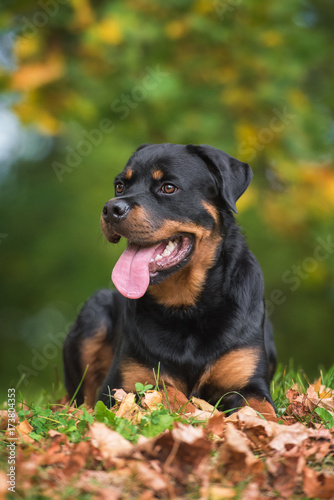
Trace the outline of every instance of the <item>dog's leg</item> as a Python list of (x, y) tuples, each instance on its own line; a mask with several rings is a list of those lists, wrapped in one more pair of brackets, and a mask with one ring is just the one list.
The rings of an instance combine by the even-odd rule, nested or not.
[(123, 306), (123, 298), (117, 293), (107, 290), (100, 290), (85, 303), (76, 321), (69, 332), (63, 346), (63, 354), (65, 377), (65, 384), (70, 397), (73, 397), (79, 386), (84, 373), (87, 368), (84, 380), (77, 393), (75, 398), (78, 405), (82, 404), (86, 399), (87, 404), (91, 406), (95, 404), (97, 391), (110, 368), (122, 326)]
[(256, 347), (242, 347), (229, 352), (220, 357), (216, 362), (205, 370), (196, 386), (191, 394), (209, 402), (213, 405), (218, 405), (218, 409), (225, 411), (225, 410), (234, 411), (247, 404), (267, 417), (275, 418), (275, 411), (269, 388), (268, 360), (264, 348)]
[(276, 351), (274, 341), (273, 328), (266, 312), (264, 323), (264, 337), (265, 349), (267, 354), (269, 365), (269, 377), (271, 381), (275, 373), (276, 369)]

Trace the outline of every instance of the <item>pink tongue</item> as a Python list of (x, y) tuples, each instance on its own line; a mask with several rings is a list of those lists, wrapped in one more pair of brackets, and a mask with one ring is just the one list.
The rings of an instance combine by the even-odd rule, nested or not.
[(150, 278), (149, 273), (149, 264), (158, 245), (146, 248), (142, 248), (135, 245), (129, 245), (118, 260), (112, 272), (112, 280), (119, 292), (128, 298), (135, 299), (142, 297), (145, 293), (149, 285)]

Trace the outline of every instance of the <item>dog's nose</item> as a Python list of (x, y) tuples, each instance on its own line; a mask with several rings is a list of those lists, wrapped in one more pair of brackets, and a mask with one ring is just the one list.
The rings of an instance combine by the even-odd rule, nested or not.
[(110, 200), (104, 205), (102, 213), (103, 218), (107, 222), (115, 221), (119, 221), (127, 216), (127, 215), (130, 210), (130, 208), (127, 202), (123, 200)]

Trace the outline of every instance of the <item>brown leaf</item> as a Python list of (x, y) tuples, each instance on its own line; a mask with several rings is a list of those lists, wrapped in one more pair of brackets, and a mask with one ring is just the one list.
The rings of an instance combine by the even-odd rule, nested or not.
[(226, 424), (225, 419), (226, 421), (225, 416), (223, 413), (218, 413), (220, 414), (216, 415), (209, 419), (208, 423), (206, 427), (206, 431), (210, 433), (210, 432), (217, 436), (222, 437), (225, 427)]
[(156, 410), (159, 404), (162, 404), (162, 396), (160, 392), (155, 390), (149, 390), (144, 393), (141, 403), (141, 404), (144, 408), (148, 408), (151, 410)]
[(165, 389), (162, 393), (162, 395), (164, 406), (172, 412), (185, 414), (188, 413), (194, 413), (196, 409), (195, 407), (184, 394), (175, 388), (167, 385)]
[(33, 427), (31, 426), (27, 420), (25, 420), (21, 422), (16, 426), (16, 431), (20, 438), (26, 443), (31, 444), (35, 442), (29, 435), (30, 432), (33, 431)]
[(263, 469), (263, 463), (253, 454), (248, 445), (248, 443), (244, 434), (236, 429), (232, 423), (227, 423), (226, 426), (225, 437), (225, 441), (219, 450), (219, 462), (223, 465), (226, 470), (230, 472), (234, 480), (238, 481), (244, 479), (245, 475), (261, 473)]
[(140, 407), (136, 404), (135, 400), (136, 396), (132, 393), (128, 393), (124, 398), (121, 403), (116, 413), (116, 417), (123, 417), (128, 419), (134, 424), (139, 423), (142, 417), (142, 412), (140, 411)]
[(166, 479), (163, 474), (156, 471), (146, 463), (136, 462), (132, 464), (131, 469), (132, 471), (143, 485), (157, 493), (162, 494), (168, 492), (168, 484)]
[(298, 391), (292, 388), (287, 391), (286, 396), (290, 402), (290, 403), (294, 401), (300, 395)]
[(8, 478), (6, 473), (4, 471), (0, 471), (0, 500), (5, 500), (7, 497), (9, 483), (7, 483)]
[(87, 441), (83, 441), (76, 444), (72, 450), (70, 457), (68, 462), (63, 470), (64, 474), (67, 478), (73, 475), (78, 473), (82, 469), (83, 469), (86, 463), (88, 457), (91, 450), (91, 443)]
[(217, 415), (222, 414), (216, 408), (204, 400), (199, 398), (192, 397), (191, 400), (192, 404), (197, 408), (204, 411), (204, 412), (208, 412), (212, 415)]
[(114, 399), (119, 402), (123, 401), (125, 398), (127, 394), (123, 389), (114, 389), (113, 394)]
[(240, 415), (248, 415), (253, 416), (259, 418), (261, 418), (255, 410), (249, 406), (244, 406), (237, 411), (226, 417), (226, 422), (232, 422), (236, 423), (239, 421)]
[(180, 423), (177, 423), (172, 431), (172, 435), (175, 441), (182, 443), (194, 444), (198, 440), (204, 438), (204, 432), (202, 427), (193, 427), (193, 426)]
[(115, 431), (110, 429), (103, 423), (95, 422), (90, 427), (89, 436), (91, 437), (93, 446), (99, 449), (100, 452), (104, 459), (117, 457), (128, 456), (131, 452), (133, 448), (133, 445), (123, 437)]
[[(8, 428), (8, 410), (0, 410), (0, 430), (4, 430)], [(14, 423), (17, 424), (19, 423), (19, 420), (16, 412), (15, 411), (15, 416)], [(11, 422), (9, 423), (13, 423), (13, 419), (11, 417)]]
[(283, 498), (291, 498), (295, 490), (298, 483), (300, 474), (305, 462), (305, 458), (296, 454), (291, 457), (282, 457), (277, 455), (267, 460), (267, 466), (272, 478), (272, 487), (280, 493)]
[(96, 494), (96, 499), (103, 500), (118, 500), (121, 495), (121, 490), (124, 483), (128, 480), (131, 470), (128, 468), (122, 471), (116, 470), (117, 478), (118, 481), (114, 480), (113, 472), (89, 470), (85, 469), (76, 481), (76, 487), (86, 493)]
[(209, 496), (210, 500), (223, 500), (232, 498), (236, 498), (235, 497), (237, 493), (235, 489), (221, 486), (216, 484), (209, 487)]
[(260, 488), (258, 484), (254, 482), (250, 483), (242, 493), (241, 500), (261, 500), (265, 497), (260, 496)]
[(165, 471), (172, 475), (179, 483), (183, 485), (187, 484), (189, 472), (197, 473), (201, 465), (207, 460), (214, 444), (204, 437), (204, 431), (202, 427), (196, 428), (188, 425), (177, 423), (172, 431), (167, 431), (156, 438), (150, 452), (148, 446), (142, 451), (151, 457), (159, 460), (163, 465)]
[(321, 407), (333, 413), (334, 405), (334, 400), (333, 396), (334, 392), (330, 389), (324, 387), (326, 386), (320, 386), (318, 391), (315, 390), (314, 386), (310, 385), (308, 388), (306, 393), (305, 404), (311, 413), (316, 407)]
[(8, 425), (8, 411), (6, 410), (0, 410), (0, 430), (3, 430), (7, 429)]
[(296, 446), (300, 446), (309, 436), (308, 429), (301, 424), (297, 423), (290, 426), (285, 426), (279, 425), (276, 429), (277, 433), (275, 437), (273, 438), (269, 444), (269, 446), (277, 452), (282, 454), (289, 449)]
[(303, 488), (306, 495), (312, 498), (329, 499), (334, 498), (334, 476), (324, 473), (319, 473), (308, 467), (305, 467), (303, 477)]

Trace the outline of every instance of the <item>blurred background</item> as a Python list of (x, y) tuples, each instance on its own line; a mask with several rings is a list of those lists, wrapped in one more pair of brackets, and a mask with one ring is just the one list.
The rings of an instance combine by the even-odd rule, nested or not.
[(113, 286), (109, 275), (125, 243), (112, 246), (102, 238), (98, 222), (103, 205), (113, 194), (113, 179), (136, 148), (143, 142), (208, 143), (250, 164), (255, 174), (251, 186), (238, 203), (238, 221), (245, 231), (250, 248), (258, 258), (265, 276), (267, 305), (274, 327), (280, 363), (287, 364), (291, 358), (313, 378), (321, 367), (327, 368), (333, 363), (334, 343), (334, 176), (333, 163), (334, 121), (334, 64), (334, 12), (331, 0), (214, 0), (146, 0), (16, 0), (1, 0), (0, 25), (0, 257), (1, 397), (5, 397), (8, 388), (18, 383), (24, 395), (37, 394), (62, 378), (61, 342), (84, 301), (98, 288)]

